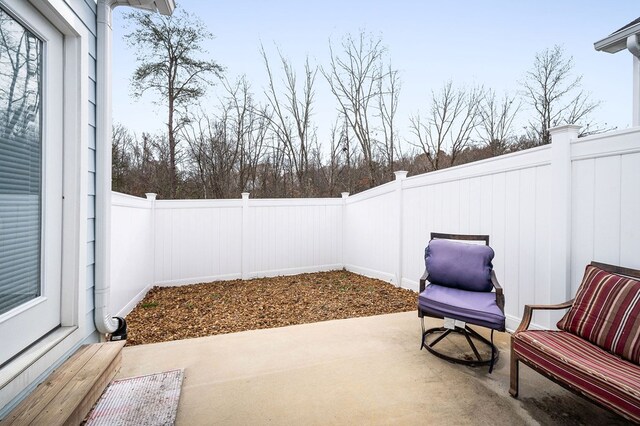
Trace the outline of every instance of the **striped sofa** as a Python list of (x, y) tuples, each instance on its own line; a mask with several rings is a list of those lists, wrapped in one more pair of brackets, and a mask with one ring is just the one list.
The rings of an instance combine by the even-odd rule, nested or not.
[[(519, 368), (520, 361), (559, 384), (583, 397), (636, 423), (640, 423), (640, 281), (633, 278), (640, 278), (640, 271), (593, 262), (586, 267), (583, 280), (574, 300), (559, 305), (526, 305), (521, 324), (511, 338), (511, 373), (510, 394), (514, 397), (518, 396)], [(558, 330), (528, 330), (533, 312), (539, 309), (569, 309), (557, 325)]]

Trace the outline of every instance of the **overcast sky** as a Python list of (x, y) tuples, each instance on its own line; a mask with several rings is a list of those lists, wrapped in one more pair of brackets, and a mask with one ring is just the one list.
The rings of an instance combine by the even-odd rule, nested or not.
[[(388, 49), (393, 66), (400, 71), (402, 85), (398, 113), (399, 135), (409, 139), (408, 116), (427, 109), (431, 92), (450, 79), (457, 86), (480, 84), (499, 93), (517, 91), (526, 71), (531, 68), (535, 53), (560, 44), (568, 56), (573, 56), (576, 72), (583, 75), (583, 88), (603, 104), (596, 113), (597, 120), (619, 128), (629, 128), (631, 120), (632, 56), (627, 51), (611, 54), (595, 51), (592, 44), (640, 16), (640, 3), (636, 0), (562, 0), (534, 0), (382, 1), (363, 1), (237, 0), (233, 1), (179, 0), (179, 6), (200, 17), (216, 38), (206, 46), (210, 57), (225, 67), (227, 77), (231, 80), (246, 73), (258, 100), (262, 98), (267, 76), (258, 50), (261, 42), (275, 62), (278, 47), (301, 74), (305, 56), (309, 56), (311, 63), (326, 66), (329, 58), (329, 38), (337, 44), (346, 33), (358, 34), (362, 30), (380, 36)], [(142, 131), (161, 132), (164, 128), (166, 112), (152, 103), (151, 95), (135, 101), (131, 96), (130, 79), (136, 65), (135, 54), (122, 40), (126, 31), (122, 14), (128, 10), (119, 6), (114, 13), (113, 60), (114, 122), (124, 124), (139, 135)], [(330, 126), (336, 116), (336, 105), (322, 76), (318, 74), (316, 89), (315, 123), (321, 141), (327, 138)], [(214, 105), (221, 92), (217, 85), (210, 90), (204, 106)]]

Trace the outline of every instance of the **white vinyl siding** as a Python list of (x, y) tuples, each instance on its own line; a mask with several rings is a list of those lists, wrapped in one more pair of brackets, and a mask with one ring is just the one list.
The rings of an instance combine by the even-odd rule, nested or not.
[(87, 77), (88, 91), (88, 99), (87, 108), (89, 113), (87, 130), (88, 142), (88, 156), (87, 215), (87, 243), (86, 288), (85, 322), (87, 327), (86, 336), (97, 339), (93, 317), (94, 304), (93, 295), (93, 290), (95, 283), (95, 227), (96, 157), (96, 70), (98, 64), (96, 50), (96, 31), (97, 26), (96, 17), (96, 0), (64, 0), (70, 7), (87, 28), (89, 37), (88, 46), (88, 73)]

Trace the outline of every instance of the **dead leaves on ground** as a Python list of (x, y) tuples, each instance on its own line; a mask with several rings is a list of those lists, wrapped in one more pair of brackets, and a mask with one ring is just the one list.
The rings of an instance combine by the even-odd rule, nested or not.
[(322, 321), (416, 310), (416, 293), (410, 290), (397, 288), (385, 282), (344, 271), (325, 272), (249, 280), (221, 281), (175, 287), (154, 287), (127, 317), (128, 329), (128, 346), (258, 329), (270, 328)]

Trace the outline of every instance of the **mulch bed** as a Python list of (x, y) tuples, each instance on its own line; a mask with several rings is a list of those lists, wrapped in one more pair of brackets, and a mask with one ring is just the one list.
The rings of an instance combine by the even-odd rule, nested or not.
[(416, 310), (417, 294), (410, 290), (398, 288), (385, 282), (344, 271), (327, 272), (247, 280), (222, 281), (175, 287), (153, 287), (127, 317), (128, 337), (127, 345), (136, 345), (258, 329), (270, 328), (337, 319), (377, 315)]

